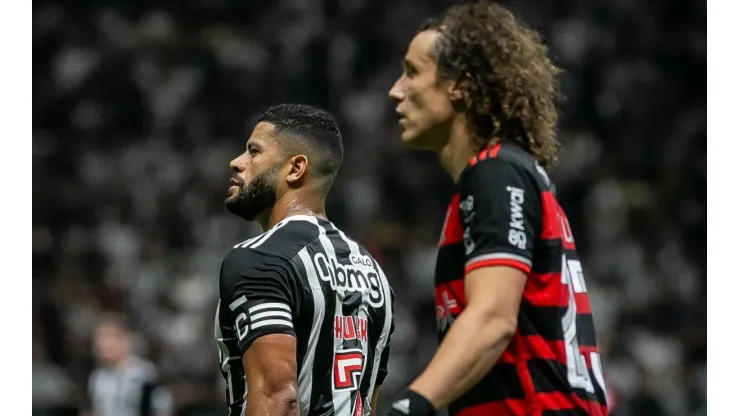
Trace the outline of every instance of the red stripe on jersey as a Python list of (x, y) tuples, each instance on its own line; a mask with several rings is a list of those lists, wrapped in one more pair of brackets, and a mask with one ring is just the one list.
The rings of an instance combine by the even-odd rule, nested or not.
[[(531, 335), (527, 336), (521, 336), (520, 360), (536, 359), (557, 361), (560, 365), (567, 365), (565, 354), (565, 345), (564, 341), (548, 341), (538, 335)], [(591, 369), (590, 353), (594, 352), (599, 353), (598, 347), (594, 346), (589, 346), (579, 345), (579, 351), (584, 356), (587, 368)]]
[(458, 279), (453, 281), (447, 282), (447, 286), (455, 297), (461, 304), (463, 308), (466, 306), (466, 301), (465, 292), (464, 279)]
[(491, 416), (495, 415), (510, 416), (529, 416), (532, 414), (528, 411), (531, 405), (522, 399), (508, 399), (506, 400), (498, 401), (480, 404), (468, 407), (460, 411), (453, 414), (453, 416)]
[(568, 286), (561, 282), (561, 273), (559, 272), (538, 274), (540, 273), (531, 274), (525, 286), (522, 301), (534, 306), (541, 307), (567, 307), (569, 300), (569, 293)]
[(459, 212), (458, 207), (460, 200), (460, 194), (455, 194), (447, 208), (447, 213), (438, 245), (440, 247), (461, 242), (463, 239), (463, 230), (461, 222), (459, 218)]
[(591, 354), (593, 353), (600, 354), (600, 352), (598, 346), (593, 346), (579, 345), (579, 349), (581, 354), (584, 356), (587, 368), (590, 369), (592, 368), (591, 358)]
[(514, 268), (519, 270), (525, 273), (525, 274), (529, 274), (531, 267), (525, 263), (511, 259), (483, 259), (485, 260), (480, 260), (466, 266), (465, 269), (465, 274), (469, 273), (474, 270), (480, 268), (484, 267), (501, 266), (506, 266)]
[(501, 146), (500, 143), (493, 146), (489, 146), (479, 151), (477, 155), (472, 157), (468, 162), (468, 166), (472, 166), (479, 162), (489, 158), (493, 158), (497, 157), (499, 150)]
[(552, 392), (548, 393), (536, 393), (537, 400), (542, 406), (542, 410), (555, 410), (578, 409), (582, 409), (590, 416), (605, 416), (608, 414), (607, 407), (602, 405), (597, 402), (585, 401), (579, 397), (574, 393), (567, 394), (558, 392)]
[(591, 312), (590, 304), (588, 296), (586, 293), (577, 293), (573, 296), (575, 297), (576, 310), (578, 314), (590, 314)]
[(516, 353), (510, 348), (506, 348), (508, 349), (505, 349), (500, 358), (498, 363), (507, 364), (515, 364), (517, 360), (517, 358)]
[(541, 239), (561, 239), (564, 250), (575, 250), (575, 245), (571, 230), (567, 218), (560, 205), (551, 192), (547, 191), (541, 192), (542, 210), (542, 230), (540, 236)]
[(494, 158), (497, 156), (499, 151), (501, 147), (500, 143), (494, 146), (489, 150), (488, 155), (489, 158)]
[[(529, 403), (523, 399), (510, 399), (480, 404), (468, 407), (460, 411), (453, 414), (453, 416), (527, 416), (538, 415), (544, 410), (574, 410), (579, 408), (585, 410), (589, 416), (607, 416), (608, 412), (607, 407), (595, 402), (585, 402), (574, 394), (570, 395), (565, 395), (561, 393), (537, 393), (536, 398), (539, 410), (532, 409), (534, 403)], [(568, 396), (573, 396), (573, 401), (568, 401)]]
[(565, 364), (565, 349), (563, 341), (546, 341), (541, 336), (535, 335), (529, 336), (521, 336), (521, 351), (520, 360), (528, 360), (533, 358), (537, 359), (558, 361), (561, 364)]
[(477, 155), (477, 159), (479, 162), (484, 160), (488, 158), (489, 148), (485, 148), (480, 151), (479, 151)]
[(464, 279), (460, 279), (436, 285), (435, 290), (435, 304), (440, 306), (447, 307), (450, 312), (456, 315), (462, 312), (462, 309), (466, 306), (464, 284)]
[[(523, 294), (523, 301), (533, 306), (542, 307), (556, 307), (567, 308), (569, 305), (569, 290), (567, 285), (560, 282), (560, 273), (548, 273), (544, 274), (531, 274), (526, 284)], [(590, 302), (587, 293), (575, 293), (574, 296), (577, 314), (591, 314)]]
[(516, 364), (518, 376), (520, 381), (525, 398), (526, 407), (525, 408), (530, 415), (533, 411), (534, 401), (534, 396), (535, 390), (534, 383), (530, 374), (527, 361), (521, 358), (523, 354), (522, 352), (525, 342), (524, 337), (518, 337), (514, 347), (518, 357)]

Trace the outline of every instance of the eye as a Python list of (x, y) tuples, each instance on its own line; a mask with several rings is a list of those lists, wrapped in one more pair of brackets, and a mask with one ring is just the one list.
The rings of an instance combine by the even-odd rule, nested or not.
[(251, 155), (255, 155), (259, 153), (259, 151), (258, 147), (250, 144), (250, 145), (247, 146), (247, 152)]
[(403, 71), (403, 75), (410, 78), (418, 74), (418, 72), (409, 59), (404, 59), (401, 63)]

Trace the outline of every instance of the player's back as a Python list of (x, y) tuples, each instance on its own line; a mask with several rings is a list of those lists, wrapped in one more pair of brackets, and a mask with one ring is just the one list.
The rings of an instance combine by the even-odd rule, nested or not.
[[(229, 398), (232, 413), (240, 410), (246, 396), (238, 387), (245, 383), (240, 356), (260, 336), (276, 333), (287, 333), (296, 336), (297, 344), (296, 354), (299, 401), (302, 415), (353, 415), (369, 413), (374, 386), (381, 384), (387, 372), (388, 346), (393, 324), (391, 290), (382, 269), (364, 248), (326, 220), (311, 216), (293, 216), (285, 219), (263, 234), (235, 246), (224, 261), (221, 274), (220, 304), (216, 327), (222, 353), (222, 369), (230, 387)], [(224, 362), (229, 363), (229, 357), (239, 357), (238, 361), (234, 359), (228, 369), (224, 371)]]
[(605, 390), (591, 311), (581, 266), (567, 218), (555, 197), (554, 187), (544, 171), (530, 155), (515, 145), (505, 144), (485, 149), (473, 158), (460, 176), (457, 193), (453, 198), (441, 239), (436, 272), (437, 294), (436, 299), (440, 335), (443, 337), (465, 307), (464, 275), (480, 267), (503, 266), (516, 268), (527, 274), (518, 317), (517, 331), (499, 360), (485, 377), (450, 406), (451, 414), (508, 415), (606, 415)]

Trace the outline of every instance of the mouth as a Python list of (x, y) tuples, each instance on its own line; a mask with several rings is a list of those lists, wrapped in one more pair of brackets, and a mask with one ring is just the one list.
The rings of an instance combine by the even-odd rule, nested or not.
[(232, 178), (229, 182), (229, 186), (232, 187), (237, 186), (237, 187), (239, 186), (239, 182), (237, 180), (233, 179)]
[(398, 123), (399, 125), (403, 123), (402, 122), (406, 120), (406, 119), (405, 115), (401, 112), (397, 110), (396, 113), (396, 114), (398, 118)]

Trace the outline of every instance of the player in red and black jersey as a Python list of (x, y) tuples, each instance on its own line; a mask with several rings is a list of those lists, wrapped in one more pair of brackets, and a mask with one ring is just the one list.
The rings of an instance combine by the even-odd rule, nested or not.
[(556, 164), (556, 139), (555, 78), (559, 70), (551, 63), (537, 33), (520, 24), (509, 11), (497, 4), (483, 3), (453, 6), (438, 19), (425, 23), (410, 44), (403, 65), (405, 70), (389, 92), (400, 118), (403, 142), (412, 147), (436, 151), (458, 189), (450, 204), (440, 240), (436, 271), (436, 312), (441, 345), (424, 372), (395, 400), (388, 415), (431, 415), (444, 406), (455, 416), (509, 415), (524, 416), (607, 415), (605, 387), (586, 287), (573, 236), (546, 172)]

